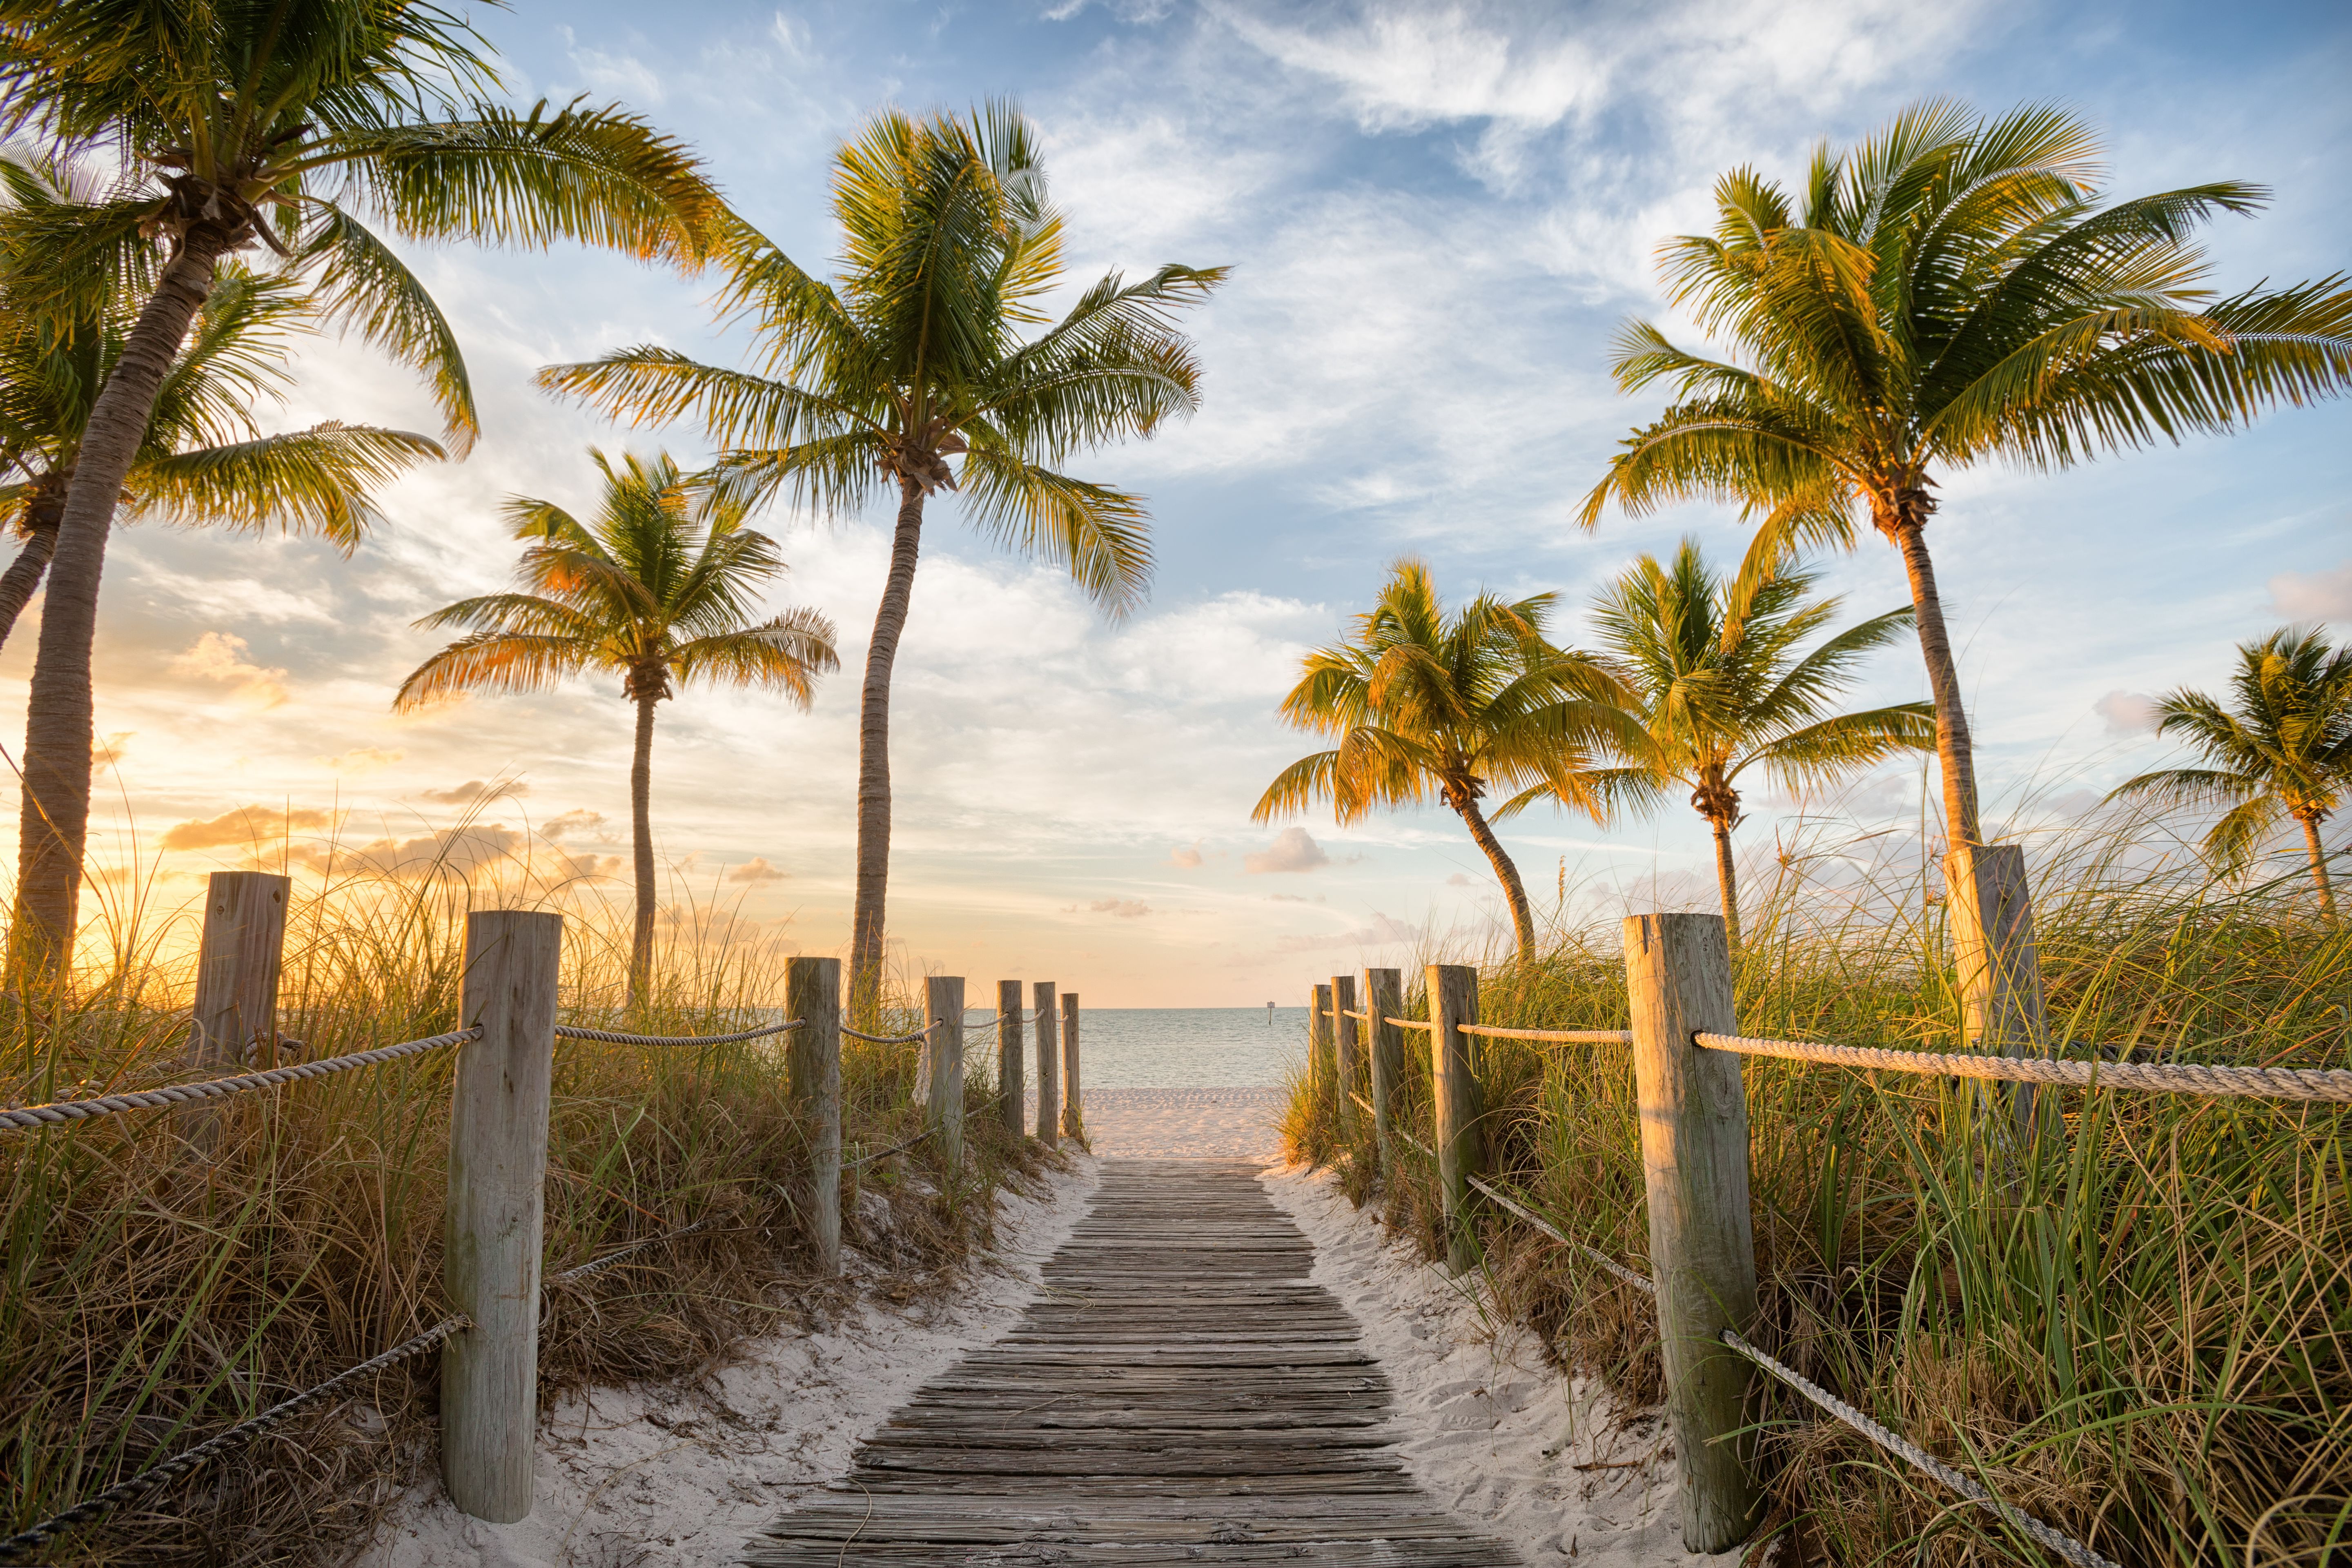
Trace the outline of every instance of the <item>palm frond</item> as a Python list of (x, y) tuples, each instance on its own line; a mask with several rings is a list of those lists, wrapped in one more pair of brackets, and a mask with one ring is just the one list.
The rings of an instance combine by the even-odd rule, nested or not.
[(288, 532), (319, 534), (350, 555), (369, 526), (381, 520), (374, 507), (374, 492), (416, 464), (446, 456), (438, 444), (415, 433), (330, 422), (304, 430), (170, 454), (141, 462), (133, 469), (127, 485), (133, 509), (184, 525), (210, 524), (255, 533), (273, 525)]

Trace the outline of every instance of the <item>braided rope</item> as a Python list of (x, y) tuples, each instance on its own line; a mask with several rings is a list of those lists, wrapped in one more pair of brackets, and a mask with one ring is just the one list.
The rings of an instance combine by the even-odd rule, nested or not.
[(629, 1257), (656, 1246), (703, 1231), (715, 1224), (719, 1216), (712, 1215), (677, 1229), (625, 1245), (603, 1257), (551, 1276), (547, 1282), (551, 1284), (569, 1282), (594, 1275)]
[(2222, 1067), (2189, 1064), (2132, 1064), (1979, 1055), (1939, 1054), (1698, 1033), (1693, 1038), (1700, 1047), (1735, 1053), (1922, 1074), (2081, 1088), (2098, 1087), (2352, 1103), (2352, 1070)]
[(14, 1562), (67, 1531), (90, 1522), (267, 1432), (352, 1382), (419, 1354), (473, 1324), (463, 1315), (449, 1318), (406, 1342), (352, 1367), (168, 1459), (163, 1461), (0, 1542), (0, 1563)]
[(2119, 1564), (2000, 1500), (1977, 1481), (1947, 1465), (1761, 1351), (1730, 1330), (1724, 1330), (1720, 1338), (1727, 1346), (1796, 1389), (1809, 1400), (1854, 1429), (1881, 1448), (1902, 1458), (1982, 1508), (1989, 1510), (2079, 1568), (2122, 1568)]
[(882, 1045), (906, 1044), (920, 1041), (937, 1026), (936, 1023), (908, 1034), (891, 1036), (882, 1036), (866, 1033), (844, 1025), (839, 1027), (842, 1034), (866, 1042)]
[(623, 1045), (668, 1047), (720, 1045), (740, 1042), (778, 1034), (800, 1027), (804, 1020), (793, 1019), (785, 1022), (741, 1032), (714, 1036), (662, 1037), (613, 1032), (573, 1026), (557, 1026), (554, 1032), (559, 1038), (576, 1039)]
[(1474, 1025), (1458, 1026), (1459, 1033), (1471, 1036), (1563, 1043), (1631, 1045), (1633, 1037), (1631, 1030), (1550, 1030), (1515, 1028)]
[[(844, 1169), (855, 1169), (898, 1152), (912, 1148), (932, 1135), (937, 1128), (928, 1127), (913, 1137), (899, 1143), (845, 1163)], [(1008, 1096), (1001, 1092), (976, 1105), (965, 1108), (961, 1115), (967, 1120), (1003, 1102)]]
[(0, 1131), (23, 1131), (131, 1110), (152, 1109), (213, 1099), (374, 1065), (478, 1038), (482, 1030), (477, 1026), (359, 1053), (224, 1079), (0, 1111)]
[(1655, 1297), (1655, 1287), (1650, 1279), (1622, 1265), (1590, 1245), (1573, 1240), (1498, 1188), (1475, 1176), (1466, 1177), (1469, 1184), (1554, 1241), (1582, 1252), (1611, 1274), (1641, 1291)]

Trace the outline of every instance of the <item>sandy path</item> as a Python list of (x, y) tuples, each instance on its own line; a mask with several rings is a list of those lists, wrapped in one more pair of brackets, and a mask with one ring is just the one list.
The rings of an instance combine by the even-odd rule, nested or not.
[(1274, 1125), (1285, 1101), (1284, 1090), (1273, 1089), (1087, 1089), (1084, 1094), (1087, 1131), (1095, 1153), (1105, 1158), (1219, 1158), (1273, 1159), (1279, 1155), (1280, 1142)]
[[(404, 1504), (359, 1568), (677, 1568), (733, 1561), (753, 1531), (850, 1468), (853, 1449), (932, 1374), (1012, 1328), (1037, 1290), (1040, 1266), (1066, 1239), (1097, 1184), (1097, 1163), (1084, 1158), (1040, 1200), (1007, 1200), (1004, 1255), (952, 1298), (902, 1315), (868, 1307), (825, 1332), (763, 1342), (696, 1389), (605, 1390), (562, 1405), (541, 1439), (538, 1506), (530, 1521), (496, 1527), (457, 1516), (430, 1481)], [(1326, 1176), (1282, 1167), (1273, 1124), (1283, 1100), (1279, 1089), (1088, 1089), (1089, 1132), (1099, 1157), (1262, 1159), (1267, 1190), (1317, 1247), (1313, 1274), (1359, 1321), (1396, 1392), (1401, 1449), (1414, 1476), (1440, 1504), (1522, 1552), (1531, 1568), (1613, 1568), (1698, 1562), (1681, 1549), (1673, 1466), (1653, 1422), (1617, 1426), (1600, 1391), (1548, 1367), (1526, 1331), (1493, 1322), (1474, 1296), (1384, 1235), (1369, 1212), (1354, 1210)]]
[(362, 1568), (696, 1568), (735, 1561), (748, 1535), (807, 1493), (849, 1470), (853, 1449), (920, 1384), (974, 1344), (989, 1342), (1010, 1328), (1036, 1292), (1040, 1266), (1063, 1242), (1097, 1185), (1096, 1163), (1080, 1155), (1076, 1173), (1061, 1177), (1036, 1201), (1008, 1195), (1000, 1212), (1004, 1250), (949, 1298), (902, 1313), (866, 1306), (825, 1331), (757, 1342), (737, 1361), (692, 1388), (605, 1389), (563, 1402), (541, 1432), (534, 1514), (515, 1525), (490, 1525), (457, 1513), (435, 1479), (419, 1486), (356, 1563)]
[(1317, 1247), (1312, 1279), (1334, 1292), (1362, 1326), (1366, 1346), (1380, 1359), (1396, 1392), (1402, 1452), (1416, 1478), (1441, 1505), (1519, 1550), (1532, 1568), (1629, 1568), (1638, 1564), (1738, 1563), (1738, 1552), (1708, 1559), (1686, 1553), (1681, 1545), (1675, 1467), (1655, 1422), (1636, 1423), (1645, 1436), (1612, 1424), (1607, 1396), (1583, 1378), (1568, 1378), (1545, 1364), (1533, 1335), (1517, 1325), (1496, 1323), (1475, 1296), (1383, 1233), (1370, 1211), (1355, 1210), (1325, 1174), (1271, 1167), (1264, 1179), (1269, 1192)]

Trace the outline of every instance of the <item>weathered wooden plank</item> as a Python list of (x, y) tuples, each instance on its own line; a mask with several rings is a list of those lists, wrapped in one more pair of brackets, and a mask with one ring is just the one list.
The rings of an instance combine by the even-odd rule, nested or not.
[(1395, 1448), (1391, 1389), (1349, 1314), (1310, 1278), (1314, 1250), (1267, 1197), (1246, 1163), (1122, 1162), (1109, 1164), (1088, 1213), (1043, 1271), (1044, 1292), (1013, 1331), (931, 1379), (857, 1451), (852, 1475), (769, 1527), (747, 1550), (761, 1568), (997, 1563), (1160, 1565), (1289, 1561), (1401, 1568), (1510, 1568), (1517, 1557), (1437, 1510), (1403, 1468)]

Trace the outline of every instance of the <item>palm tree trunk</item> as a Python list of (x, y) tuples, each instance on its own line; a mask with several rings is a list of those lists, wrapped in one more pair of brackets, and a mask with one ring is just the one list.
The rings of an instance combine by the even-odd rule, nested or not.
[(2324, 919), (2332, 925), (2337, 921), (2337, 912), (2316, 816), (2300, 814), (2296, 815), (2305, 834), (2313, 879), (2318, 894)]
[(635, 902), (626, 1007), (633, 1012), (649, 994), (656, 907), (656, 867), (650, 831), (650, 762), (657, 692), (638, 695), (631, 777)]
[(853, 1015), (869, 1023), (880, 999), (891, 823), (891, 794), (888, 747), (890, 687), (895, 659), (907, 618), (918, 559), (926, 491), (916, 479), (901, 478), (902, 499), (894, 536), (890, 568), (870, 640), (862, 690), (855, 893), (850, 969)]
[[(63, 511), (64, 485), (69, 482), (69, 475), (45, 477), (27, 511), (25, 542), (18, 555), (0, 576), (0, 646), (5, 643), (38, 586), (54, 554)], [(58, 488), (48, 488), (54, 479)]]
[(1906, 521), (1895, 529), (1912, 591), (1916, 624), (1930, 681), (1937, 723), (1937, 744), (1945, 798), (1947, 835), (1951, 844), (1982, 844), (1970, 734), (1932, 564), (1920, 522)]
[(1465, 790), (1448, 788), (1450, 802), (1465, 822), (1475, 843), (1486, 856), (1503, 888), (1514, 925), (1519, 962), (1526, 963), (1535, 955), (1535, 935), (1530, 906), (1517, 867), (1493, 833), (1472, 795)]
[(1736, 956), (1740, 947), (1742, 936), (1738, 912), (1736, 870), (1731, 849), (1729, 821), (1712, 816), (1709, 820), (1714, 837), (1720, 897), (1730, 952)]
[(70, 958), (88, 825), (94, 725), (91, 656), (104, 556), (117, 500), (148, 426), (160, 386), (207, 295), (229, 236), (210, 224), (191, 228), (125, 341), (124, 350), (94, 403), (82, 439), (56, 544), (28, 701), (16, 901), (9, 945), (9, 972), (19, 986), (53, 984)]

